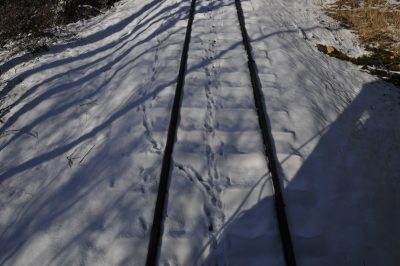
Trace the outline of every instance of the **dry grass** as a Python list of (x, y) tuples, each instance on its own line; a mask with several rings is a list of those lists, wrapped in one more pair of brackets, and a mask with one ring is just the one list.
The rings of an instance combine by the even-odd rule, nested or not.
[(331, 17), (339, 21), (346, 27), (354, 31), (362, 45), (370, 52), (369, 54), (354, 58), (347, 55), (337, 50), (332, 47), (333, 53), (328, 51), (327, 46), (321, 45), (317, 46), (320, 51), (339, 59), (349, 61), (360, 66), (369, 73), (376, 75), (400, 87), (400, 4), (391, 4), (383, 0), (339, 0), (325, 8), (326, 13)]
[(326, 10), (327, 14), (335, 19), (340, 21), (347, 27), (355, 31), (357, 34), (362, 44), (367, 47), (372, 47), (400, 52), (400, 5), (389, 4), (383, 0), (339, 0), (334, 4), (329, 6)]

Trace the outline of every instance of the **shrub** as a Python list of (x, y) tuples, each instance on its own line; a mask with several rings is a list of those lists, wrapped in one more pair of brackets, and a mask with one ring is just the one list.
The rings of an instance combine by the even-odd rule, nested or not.
[(23, 39), (34, 39), (53, 36), (52, 29), (56, 26), (63, 25), (94, 16), (100, 13), (102, 9), (109, 7), (119, 0), (29, 0), (0, 0), (0, 47), (11, 41), (17, 41)]

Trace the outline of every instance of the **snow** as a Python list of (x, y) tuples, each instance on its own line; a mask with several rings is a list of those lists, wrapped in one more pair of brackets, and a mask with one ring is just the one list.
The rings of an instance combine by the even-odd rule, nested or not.
[[(360, 72), (356, 66), (324, 56), (315, 51), (314, 42), (304, 38), (291, 29), (290, 17), (296, 19), (296, 24), (308, 34), (324, 38), (331, 33), (327, 30), (312, 30), (320, 13), (308, 10), (307, 6), (292, 5), (285, 1), (275, 1), (252, 6), (257, 10), (248, 23), (249, 36), (253, 36), (254, 55), (265, 54), (256, 58), (262, 82), (267, 110), (270, 117), (277, 154), (280, 161), (283, 177), (286, 181), (285, 194), (290, 228), (299, 265), (396, 265), (400, 260), (396, 251), (399, 241), (395, 236), (400, 233), (396, 225), (400, 218), (395, 210), (399, 208), (398, 188), (400, 147), (398, 141), (400, 116), (399, 89)], [(299, 18), (298, 13), (308, 15)]]
[[(124, 264), (143, 265), (147, 249), (147, 239), (156, 195), (164, 138), (168, 124), (170, 107), (179, 64), (178, 56), (182, 51), (166, 49), (180, 42), (186, 28), (177, 22), (184, 19), (189, 5), (169, 2), (145, 4), (127, 2), (117, 7), (109, 22), (96, 24), (103, 25), (103, 29), (97, 29), (90, 34), (83, 33), (79, 42), (44, 55), (39, 62), (22, 67), (17, 75), (25, 79), (12, 92), (18, 94), (8, 102), (18, 99), (2, 128), (2, 133), (11, 133), (1, 138), (1, 153), (1, 264), (16, 265), (63, 265), (80, 264), (105, 265)], [(37, 132), (37, 138), (30, 136), (28, 132)], [(119, 16), (119, 21), (116, 25), (113, 17)]]
[[(252, 97), (253, 93), (235, 7), (233, 0), (217, 2), (199, 1), (194, 21), (188, 61), (188, 72), (186, 77), (184, 95), (176, 143), (173, 155), (175, 167), (172, 171), (168, 205), (161, 248), (160, 263), (164, 265), (191, 265), (204, 263), (208, 265), (220, 264), (225, 265), (244, 262), (252, 264), (262, 261), (270, 261), (271, 265), (282, 265), (283, 255), (280, 248), (279, 233), (272, 202), (264, 199), (273, 196), (273, 191), (263, 147), (260, 129)], [(255, 206), (259, 210), (254, 212), (249, 211)], [(273, 246), (269, 253), (264, 250)], [(242, 254), (243, 245), (248, 246)]]
[[(155, 1), (123, 0), (102, 16), (70, 25), (79, 34), (76, 40), (59, 42), (47, 52), (32, 60), (20, 54), (8, 59), (2, 52), (1, 107), (10, 106), (10, 111), (4, 114), (0, 132), (0, 265), (144, 265), (156, 198), (161, 165), (189, 10), (190, 1)], [(330, 44), (352, 55), (363, 54), (350, 32), (339, 28), (322, 12), (320, 4), (312, 1), (284, 1), (244, 0), (242, 4), (261, 83), (283, 182), (287, 214), (298, 265), (398, 265), (400, 258), (396, 250), (399, 245), (400, 199), (400, 90), (361, 71), (358, 67), (321, 54), (315, 47), (316, 43)], [(188, 66), (174, 152), (159, 261), (163, 265), (285, 265), (274, 207), (273, 190), (258, 124), (247, 64), (233, 0), (214, 1), (198, 0), (188, 58)]]

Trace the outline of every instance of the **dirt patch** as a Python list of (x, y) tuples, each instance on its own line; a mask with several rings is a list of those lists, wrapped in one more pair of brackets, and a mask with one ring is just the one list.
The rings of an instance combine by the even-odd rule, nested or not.
[(354, 64), (362, 66), (362, 69), (368, 72), (396, 85), (400, 87), (400, 53), (396, 51), (388, 51), (383, 49), (375, 48), (368, 48), (370, 54), (359, 57), (351, 57), (336, 49), (335, 47), (327, 45), (317, 44), (316, 46), (319, 51), (328, 55), (336, 58), (354, 63)]

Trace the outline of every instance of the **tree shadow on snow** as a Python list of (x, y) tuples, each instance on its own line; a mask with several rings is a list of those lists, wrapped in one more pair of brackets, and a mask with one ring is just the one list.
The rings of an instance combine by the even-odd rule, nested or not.
[[(149, 231), (145, 224), (151, 223), (151, 212), (142, 214), (138, 206), (154, 206), (153, 198), (147, 194), (155, 195), (159, 176), (158, 168), (137, 168), (136, 163), (142, 159), (128, 156), (152, 151), (147, 134), (126, 138), (127, 134), (143, 131), (146, 113), (140, 111), (153, 99), (170, 87), (175, 86), (177, 73), (173, 73), (163, 81), (153, 83), (144, 78), (141, 69), (151, 70), (153, 66), (137, 64), (157, 57), (157, 50), (170, 49), (163, 41), (176, 34), (183, 36), (185, 28), (177, 29), (173, 28), (180, 20), (185, 21), (189, 10), (188, 2), (174, 3), (158, 8), (158, 0), (151, 3), (152, 10), (143, 13), (138, 23), (129, 33), (118, 40), (98, 49), (79, 56), (59, 60), (22, 73), (17, 78), (27, 78), (66, 63), (76, 62), (93, 57), (88, 63), (78, 64), (67, 71), (52, 75), (29, 88), (12, 106), (20, 106), (2, 126), (1, 133), (13, 132), (15, 123), (30, 115), (44, 104), (48, 104), (44, 111), (30, 119), (12, 135), (4, 137), (0, 148), (7, 162), (2, 162), (0, 175), (2, 203), (22, 202), (0, 231), (0, 264), (15, 264), (36, 241), (45, 241), (48, 232), (54, 230), (52, 234), (62, 239), (61, 243), (51, 247), (38, 251), (36, 257), (31, 257), (30, 263), (41, 262), (42, 255), (48, 265), (70, 265), (101, 253), (107, 258), (106, 250), (93, 250), (93, 242), (101, 241), (101, 237), (112, 232), (110, 239), (133, 242), (125, 244), (130, 249), (117, 258), (118, 265), (128, 265), (133, 258), (144, 257), (146, 250), (141, 249)], [(124, 99), (104, 117), (98, 117), (102, 110), (88, 121), (92, 126), (88, 130), (78, 125), (80, 133), (70, 136), (64, 134), (63, 129), (70, 126), (64, 121), (72, 121), (84, 113), (102, 99), (107, 101), (115, 86), (120, 86), (125, 76), (134, 74), (136, 78), (125, 88)], [(24, 143), (30, 143), (28, 133), (46, 125), (51, 120), (51, 127), (35, 136), (40, 141), (58, 139), (62, 140), (51, 145), (47, 144), (50, 149), (34, 153), (24, 147)], [(70, 227), (70, 223), (76, 223), (74, 232), (64, 232), (61, 228)], [(117, 197), (106, 197), (116, 189), (120, 189)], [(84, 152), (78, 159), (72, 155), (77, 151)], [(108, 54), (95, 57), (99, 53), (107, 50)], [(135, 235), (131, 232), (143, 231), (142, 235)], [(141, 243), (136, 245), (133, 239), (139, 239)], [(25, 184), (12, 186), (13, 182)], [(13, 88), (7, 87), (5, 94)], [(166, 132), (166, 128), (155, 129)], [(127, 21), (120, 25), (129, 26)], [(32, 154), (26, 160), (25, 154)], [(57, 165), (49, 168), (48, 164)], [(131, 177), (128, 183), (125, 178)]]
[[(51, 265), (71, 265), (88, 256), (91, 243), (103, 233), (105, 224), (111, 224), (117, 234), (116, 238), (131, 239), (130, 228), (144, 226), (144, 217), (135, 217), (135, 207), (130, 196), (132, 192), (142, 195), (146, 182), (156, 186), (158, 175), (157, 169), (134, 169), (137, 176), (122, 189), (119, 197), (108, 199), (105, 193), (119, 186), (117, 181), (133, 171), (126, 167), (136, 162), (134, 157), (131, 164), (125, 164), (129, 154), (150, 151), (145, 135), (132, 137), (121, 147), (121, 140), (126, 138), (129, 130), (143, 129), (143, 114), (138, 111), (150, 100), (176, 83), (176, 73), (171, 73), (170, 77), (155, 83), (144, 78), (141, 69), (151, 70), (151, 64), (141, 65), (137, 62), (149, 61), (157, 56), (157, 50), (170, 48), (163, 41), (176, 34), (184, 34), (184, 29), (175, 29), (176, 24), (187, 17), (189, 7), (186, 2), (172, 3), (160, 1), (153, 1), (142, 10), (107, 30), (80, 42), (95, 42), (114, 34), (113, 30), (124, 30), (136, 16), (140, 17), (136, 26), (121, 38), (95, 50), (76, 56), (52, 62), (27, 71), (15, 77), (24, 79), (61, 65), (76, 62), (68, 71), (52, 75), (30, 88), (18, 99), (14, 102), (13, 106), (22, 105), (2, 126), (1, 133), (16, 132), (14, 135), (2, 136), (1, 152), (7, 160), (1, 163), (1, 204), (20, 200), (22, 204), (2, 228), (0, 235), (0, 264), (14, 264), (29, 244), (40, 239), (48, 230), (69, 221), (77, 223), (76, 232), (67, 235), (63, 244), (57, 247), (47, 263)], [(63, 128), (69, 126), (62, 121), (72, 121), (92, 107), (96, 107), (96, 100), (106, 100), (113, 92), (114, 86), (120, 86), (125, 75), (133, 75), (137, 77), (124, 91), (127, 97), (120, 99), (120, 103), (104, 117), (93, 116), (88, 122), (94, 126), (80, 128), (80, 132), (76, 137), (65, 135)], [(25, 138), (27, 133), (39, 128), (50, 121), (52, 126), (44, 132), (38, 132), (37, 138), (43, 141), (58, 138), (62, 141), (54, 145), (49, 145), (50, 149), (36, 154), (23, 147), (23, 143), (30, 142)], [(40, 112), (15, 132), (13, 127), (16, 121), (29, 115), (43, 104), (49, 104), (44, 112)], [(84, 209), (96, 202), (103, 202), (100, 211), (88, 211), (86, 219), (80, 222), (69, 220), (75, 214), (86, 215)], [(45, 166), (49, 162), (57, 164), (54, 160), (62, 161), (66, 155), (68, 160), (62, 167), (54, 167), (53, 172)], [(87, 150), (80, 162), (70, 154), (83, 149)], [(125, 122), (127, 126), (111, 133), (111, 126)], [(27, 170), (32, 171), (32, 179), (25, 176), (22, 181), (19, 174)], [(131, 252), (125, 257), (121, 255), (121, 265), (136, 253)], [(30, 263), (32, 263), (48, 250), (40, 252)], [(79, 60), (92, 58), (88, 63), (81, 64)], [(31, 159), (23, 160), (24, 154), (32, 154)], [(32, 188), (34, 192), (39, 186), (41, 193), (30, 194)], [(15, 182), (21, 182), (25, 186), (11, 185)], [(7, 87), (3, 93), (9, 92), (13, 87)], [(78, 74), (78, 79), (67, 78)], [(141, 240), (146, 236), (135, 236)], [(97, 55), (107, 51), (106, 55)]]

